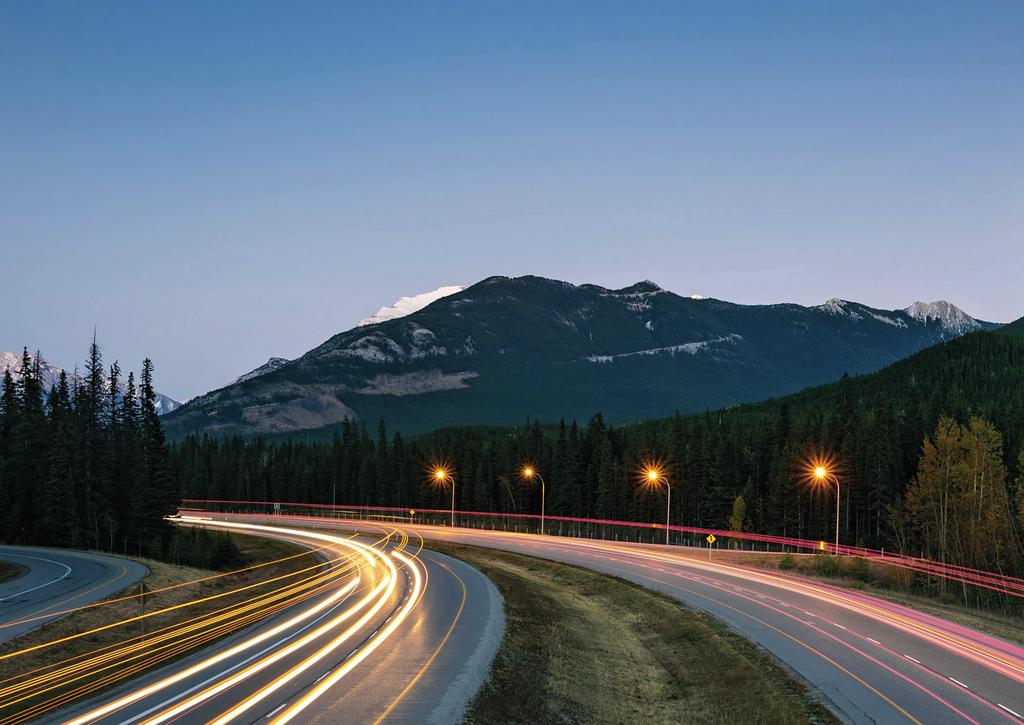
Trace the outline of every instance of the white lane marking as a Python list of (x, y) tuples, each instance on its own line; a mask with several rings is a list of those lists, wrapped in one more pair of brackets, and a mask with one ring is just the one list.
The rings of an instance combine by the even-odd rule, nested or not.
[(971, 690), (970, 689), (967, 685), (953, 677), (948, 677), (949, 681), (950, 680), (961, 687), (967, 690)]
[(881, 646), (881, 643), (878, 641), (870, 637), (866, 637), (866, 639), (876, 644), (877, 645)]
[(1016, 717), (1024, 720), (1024, 716), (1022, 716), (1018, 713), (1006, 706), (1002, 704), (997, 703), (998, 707), (1002, 708), (1002, 709)]
[(288, 703), (286, 701), (273, 710), (267, 714), (266, 719), (270, 719), (277, 713), (285, 707)]
[(918, 664), (921, 664), (921, 662), (910, 655), (904, 654), (903, 656), (909, 660), (914, 662)]
[(805, 614), (811, 617), (815, 617), (816, 615), (812, 613), (805, 610)]
[(64, 574), (57, 578), (40, 585), (24, 590), (0, 599), (0, 602), (5, 602), (15, 598), (58, 582), (69, 576), (72, 570), (71, 567), (63, 563), (41, 557), (32, 556), (8, 553), (6, 556), (44, 561), (65, 568)]
[(844, 626), (840, 624), (833, 622), (834, 626), (835, 626), (841, 629), (845, 630), (848, 629)]

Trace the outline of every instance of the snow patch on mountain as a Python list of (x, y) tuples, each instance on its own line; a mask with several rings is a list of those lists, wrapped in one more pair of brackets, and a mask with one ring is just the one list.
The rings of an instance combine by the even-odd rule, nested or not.
[(955, 335), (960, 335), (982, 329), (982, 325), (975, 319), (956, 306), (944, 300), (940, 300), (927, 303), (918, 301), (904, 309), (907, 315), (928, 324), (935, 322), (943, 329)]
[[(40, 377), (44, 393), (48, 395), (51, 389), (59, 382), (60, 376), (64, 369), (53, 365), (41, 356), (39, 361)], [(10, 352), (0, 352), (0, 376), (9, 370), (16, 379), (21, 374), (22, 364), (22, 354)], [(158, 415), (165, 415), (181, 407), (181, 403), (159, 392), (155, 392), (154, 406)], [(77, 372), (73, 371), (68, 373), (68, 384), (73, 387)], [(36, 355), (29, 352), (29, 361), (34, 363)], [(122, 378), (121, 386), (123, 392), (125, 383)], [(82, 381), (82, 374), (77, 374), (78, 379)], [(109, 387), (109, 380), (107, 380), (105, 387)]]
[(454, 285), (441, 287), (435, 290), (408, 297), (404, 296), (391, 305), (382, 307), (372, 316), (359, 321), (357, 326), (365, 326), (403, 317), (418, 311), (437, 300), (463, 291), (464, 287)]
[(869, 312), (871, 317), (876, 320), (893, 326), (899, 328), (908, 328), (907, 322), (900, 318), (894, 318), (873, 312)]
[(598, 355), (585, 357), (588, 361), (598, 363), (607, 363), (619, 359), (641, 356), (651, 356), (661, 354), (675, 354), (680, 352), (692, 355), (696, 355), (703, 351), (707, 351), (711, 345), (723, 343), (735, 343), (741, 341), (743, 336), (733, 333), (728, 335), (704, 341), (697, 341), (682, 344), (611, 355)]
[(831, 298), (823, 304), (814, 308), (835, 316), (845, 316), (855, 320), (862, 320), (863, 316), (854, 310), (849, 302), (838, 298)]

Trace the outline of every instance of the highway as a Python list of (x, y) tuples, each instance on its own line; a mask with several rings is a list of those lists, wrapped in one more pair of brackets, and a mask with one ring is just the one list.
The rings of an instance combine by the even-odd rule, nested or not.
[(148, 574), (148, 568), (134, 561), (111, 556), (59, 549), (17, 546), (0, 546), (0, 558), (24, 568), (26, 573), (0, 583), (0, 642), (12, 639), (60, 617), (63, 611), (95, 602), (124, 590)]
[[(472, 544), (542, 557), (618, 576), (672, 596), (687, 605), (711, 613), (763, 647), (816, 690), (820, 698), (844, 721), (857, 723), (1020, 722), (1024, 706), (1024, 647), (866, 594), (776, 572), (709, 560), (704, 550), (458, 528), (305, 517), (203, 513), (201, 517), (185, 516), (181, 523), (240, 530), (320, 549), (321, 563), (300, 596), (242, 630), (122, 685), (41, 718), (44, 722), (91, 723), (234, 722), (458, 722), (465, 706), (484, 680), (505, 628), (499, 594), (488, 580), (471, 567), (429, 549), (430, 541)], [(124, 667), (135, 656), (128, 650), (100, 655)], [(144, 648), (163, 647), (156, 635)], [(59, 668), (46, 676), (64, 677)], [(82, 663), (68, 663), (71, 674)]]
[[(844, 720), (857, 723), (1020, 722), (1024, 707), (1024, 647), (866, 594), (792, 576), (707, 560), (706, 552), (687, 548), (630, 544), (470, 529), (400, 524), (399, 530), (431, 540), (477, 545), (533, 555), (618, 576), (662, 592), (694, 608), (706, 610), (757, 643), (817, 690), (825, 703)], [(291, 525), (309, 524), (305, 517), (276, 517)], [(351, 521), (337, 524), (348, 527), (366, 526), (365, 522)], [(215, 513), (231, 520), (245, 517)]]
[[(45, 721), (74, 723), (251, 722), (374, 722), (380, 720), (425, 723), (458, 722), (465, 707), (484, 680), (505, 628), (500, 596), (489, 580), (467, 565), (437, 553), (420, 550), (418, 539), (396, 534), (392, 527), (364, 526), (365, 536), (288, 527), (269, 527), (234, 521), (221, 523), (184, 518), (183, 522), (271, 537), (319, 550), (323, 565), (303, 583), (282, 584), (280, 591), (292, 603), (227, 638), (97, 696), (46, 716)], [(165, 646), (159, 638), (148, 641), (149, 648)], [(135, 655), (129, 650), (115, 658), (122, 662)]]

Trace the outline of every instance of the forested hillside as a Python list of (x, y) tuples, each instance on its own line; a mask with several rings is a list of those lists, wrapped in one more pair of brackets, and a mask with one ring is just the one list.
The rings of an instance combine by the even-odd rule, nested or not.
[[(728, 528), (731, 521), (747, 530), (828, 539), (834, 523), (834, 493), (807, 480), (806, 469), (812, 459), (830, 459), (842, 483), (842, 541), (926, 554), (951, 562), (1021, 572), (1019, 478), (1024, 467), (1024, 338), (980, 332), (930, 348), (874, 374), (854, 377), (760, 404), (612, 427), (598, 414), (580, 426), (575, 420), (542, 427), (537, 421), (520, 428), (453, 427), (412, 439), (344, 421), (328, 445), (191, 438), (170, 447), (174, 467), (185, 497), (312, 502), (446, 508), (449, 492), (430, 487), (426, 474), (432, 463), (444, 461), (454, 474), (458, 508), (507, 512), (539, 512), (539, 490), (520, 481), (519, 468), (529, 461), (546, 477), (548, 514), (653, 521), (664, 516), (664, 493), (641, 489), (635, 475), (645, 459), (663, 462), (673, 486), (673, 524)], [(931, 507), (936, 500), (945, 503), (942, 521), (936, 521)]]
[(1024, 336), (1024, 317), (1023, 317), (1002, 327), (998, 330), (1000, 333), (1018, 335)]
[(98, 345), (93, 341), (83, 375), (72, 379), (62, 370), (51, 390), (45, 390), (38, 357), (25, 352), (16, 376), (5, 370), (0, 408), (0, 542), (75, 547), (154, 556), (166, 556), (172, 530), (163, 517), (176, 511), (180, 499), (167, 465), (167, 451), (157, 411), (151, 360), (144, 360), (138, 387), (133, 372), (125, 380), (117, 362), (105, 370)]

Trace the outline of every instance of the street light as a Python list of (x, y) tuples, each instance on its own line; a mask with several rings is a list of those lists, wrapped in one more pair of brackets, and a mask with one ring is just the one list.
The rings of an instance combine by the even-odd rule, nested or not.
[(830, 479), (835, 483), (836, 489), (836, 515), (835, 538), (835, 552), (837, 556), (839, 552), (840, 503), (840, 483), (838, 478), (825, 465), (818, 465), (814, 467), (813, 474), (816, 481), (823, 482)]
[(533, 466), (525, 465), (521, 470), (521, 476), (526, 480), (531, 480), (535, 478), (539, 479), (541, 486), (542, 499), (540, 523), (540, 534), (543, 535), (545, 528), (545, 483), (543, 478)]
[(455, 517), (455, 483), (453, 478), (446, 468), (440, 466), (435, 468), (433, 475), (434, 480), (440, 485), (450, 484), (452, 489), (451, 506), (451, 526), (454, 527)]
[(669, 546), (669, 533), (671, 505), (671, 488), (670, 483), (667, 477), (662, 471), (659, 466), (653, 465), (646, 465), (642, 473), (644, 485), (652, 488), (659, 487), (663, 482), (667, 491), (666, 517), (665, 540), (665, 544)]

